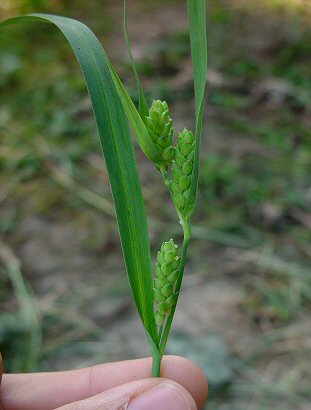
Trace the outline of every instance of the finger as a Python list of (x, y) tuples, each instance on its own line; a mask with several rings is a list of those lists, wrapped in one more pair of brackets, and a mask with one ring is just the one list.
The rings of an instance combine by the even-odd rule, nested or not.
[(3, 371), (2, 358), (1, 351), (0, 353), (0, 386), (1, 384)]
[(192, 396), (185, 388), (175, 382), (164, 379), (145, 379), (119, 386), (87, 399), (66, 405), (56, 410), (93, 410), (97, 409), (106, 410), (118, 410), (120, 409), (135, 410), (197, 410), (197, 407)]
[[(104, 364), (84, 369), (63, 372), (11, 375), (4, 375), (2, 383), (2, 398), (6, 409), (23, 410), (50, 410), (77, 401), (82, 400), (131, 381), (148, 378), (151, 373), (151, 358)], [(164, 356), (161, 368), (161, 376), (175, 381), (188, 390), (195, 400), (199, 409), (207, 396), (207, 381), (202, 371), (193, 363), (185, 358), (174, 356)]]
[[(3, 367), (2, 356), (0, 352), (0, 388), (1, 388), (2, 377), (3, 371)], [(0, 389), (0, 407), (1, 410), (5, 408), (4, 407), (2, 399), (2, 389)]]

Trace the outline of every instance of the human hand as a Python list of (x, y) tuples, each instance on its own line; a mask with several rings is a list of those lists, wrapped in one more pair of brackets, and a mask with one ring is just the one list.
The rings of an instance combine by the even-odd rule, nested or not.
[(193, 410), (200, 409), (206, 399), (208, 390), (207, 381), (202, 371), (194, 364), (185, 358), (174, 356), (165, 356), (162, 361), (161, 378), (149, 378), (151, 371), (151, 358), (109, 363), (83, 369), (62, 372), (22, 374), (4, 374), (1, 383), (2, 367), (2, 360), (0, 355), (0, 410), (96, 410)]

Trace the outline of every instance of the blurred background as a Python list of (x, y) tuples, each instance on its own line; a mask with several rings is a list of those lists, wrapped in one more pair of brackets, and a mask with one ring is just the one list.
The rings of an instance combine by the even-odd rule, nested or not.
[[(208, 0), (209, 66), (198, 207), (193, 219), (193, 235), (183, 288), (167, 352), (188, 356), (204, 369), (211, 383), (208, 409), (235, 410), (276, 409), (309, 410), (311, 405), (311, 244), (311, 1), (305, 0)], [(24, 25), (2, 29), (0, 39), (0, 213), (0, 344), (7, 372), (65, 369), (148, 355), (148, 347), (131, 297), (123, 263), (110, 189), (89, 100), (81, 74), (70, 49), (60, 34), (48, 25)], [(150, 102), (154, 98), (166, 99), (171, 107), (175, 130), (194, 126), (194, 104), (185, 1), (128, 0), (129, 27), (135, 55)], [(96, 32), (133, 97), (137, 101), (135, 86), (122, 36), (122, 1), (94, 0), (1, 0), (0, 18), (33, 11), (58, 13), (82, 20)], [(162, 240), (181, 239), (181, 231), (160, 176), (137, 148), (154, 256)]]

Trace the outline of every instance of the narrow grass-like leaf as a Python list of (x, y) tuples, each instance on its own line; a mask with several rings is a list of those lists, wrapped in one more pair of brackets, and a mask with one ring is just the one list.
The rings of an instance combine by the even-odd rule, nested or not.
[(109, 61), (100, 43), (92, 31), (82, 23), (68, 18), (58, 16), (42, 14), (34, 14), (26, 16), (17, 17), (2, 22), (0, 26), (23, 22), (49, 22), (59, 28), (71, 45), (83, 72), (90, 96), (109, 175), (118, 221), (124, 257), (133, 294), (138, 310), (145, 327), (151, 338), (157, 346), (157, 330), (154, 317), (152, 281), (152, 270), (149, 240), (146, 217), (141, 188), (134, 151), (125, 114), (117, 91), (111, 76)]
[(137, 89), (139, 97), (139, 112), (143, 120), (148, 114), (148, 106), (142, 86), (137, 69), (136, 64), (133, 57), (130, 39), (128, 34), (127, 25), (126, 1), (127, 0), (124, 0), (124, 22), (123, 26), (125, 42), (126, 42), (127, 48), (131, 63), (135, 78), (137, 86)]
[(200, 161), (200, 147), (202, 127), (204, 104), (207, 70), (207, 45), (206, 22), (206, 7), (205, 0), (188, 0), (188, 6), (189, 28), (191, 49), (194, 77), (195, 100), (196, 122), (196, 144), (193, 173), (190, 188), (189, 200), (187, 206), (187, 216), (189, 219), (195, 207)]
[(141, 148), (145, 154), (151, 161), (155, 162), (159, 162), (159, 154), (143, 121), (133, 102), (119, 77), (111, 63), (109, 61), (109, 67), (111, 74), (113, 80), (123, 107), (129, 121), (134, 131), (137, 140)]

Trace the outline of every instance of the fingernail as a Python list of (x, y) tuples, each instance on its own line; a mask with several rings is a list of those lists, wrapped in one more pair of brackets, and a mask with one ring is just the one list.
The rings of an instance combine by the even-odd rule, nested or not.
[(128, 406), (128, 410), (193, 410), (194, 408), (192, 404), (184, 392), (176, 386), (172, 384), (168, 383), (161, 383), (131, 400)]

